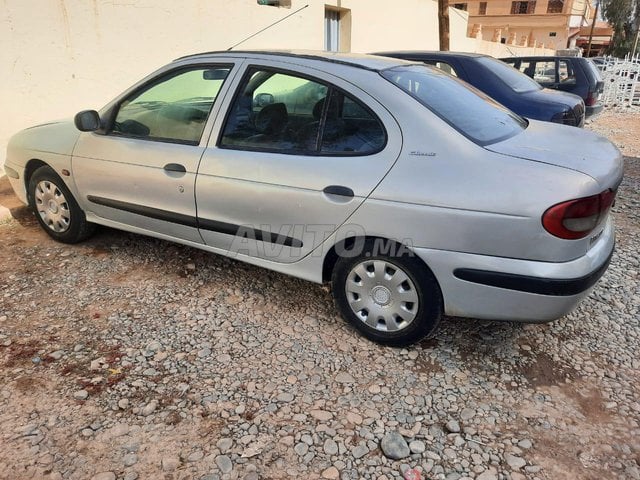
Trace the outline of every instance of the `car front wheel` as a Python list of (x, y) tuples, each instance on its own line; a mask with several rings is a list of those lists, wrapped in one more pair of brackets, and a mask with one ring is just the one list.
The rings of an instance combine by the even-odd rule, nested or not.
[(345, 319), (366, 337), (376, 342), (391, 346), (404, 346), (412, 344), (426, 337), (435, 330), (442, 315), (442, 295), (437, 281), (429, 269), (417, 258), (407, 251), (400, 255), (376, 254), (375, 242), (367, 241), (361, 254), (354, 258), (340, 257), (334, 268), (332, 278), (332, 291), (338, 308)]
[(50, 166), (42, 166), (37, 169), (30, 178), (28, 187), (29, 201), (38, 221), (45, 231), (55, 240), (65, 243), (76, 243), (86, 239), (94, 232), (95, 225), (86, 221), (85, 215), (64, 182)]

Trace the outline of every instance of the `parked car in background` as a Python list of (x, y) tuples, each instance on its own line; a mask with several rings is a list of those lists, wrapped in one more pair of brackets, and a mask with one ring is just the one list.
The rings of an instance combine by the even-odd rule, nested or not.
[(492, 57), (481, 54), (450, 52), (406, 51), (394, 51), (375, 54), (425, 63), (439, 68), (444, 71), (465, 81), (483, 92), (519, 115), (532, 119), (582, 127), (584, 123), (584, 102), (577, 96), (543, 88), (533, 80), (502, 62)]
[(549, 321), (565, 314), (584, 298), (606, 269), (614, 247), (614, 226), (608, 214), (623, 174), (620, 152), (607, 140), (591, 132), (520, 117), (454, 77), (435, 68), (388, 58), (345, 54), (225, 51), (182, 57), (132, 86), (100, 111), (84, 110), (70, 120), (32, 127), (14, 135), (8, 145), (5, 171), (18, 198), (29, 204), (42, 228), (55, 240), (72, 243), (87, 239), (97, 224), (174, 241), (319, 283), (331, 282), (335, 302), (342, 315), (367, 338), (390, 345), (407, 345), (432, 332), (443, 314), (514, 321)]
[(577, 57), (527, 56), (529, 57), (517, 57), (505, 58), (501, 60), (511, 65), (536, 81), (543, 87), (572, 93), (581, 97), (584, 101), (586, 108), (585, 115), (586, 119), (600, 112), (604, 108), (600, 100), (604, 87), (604, 83), (600, 72), (594, 63), (589, 58)]

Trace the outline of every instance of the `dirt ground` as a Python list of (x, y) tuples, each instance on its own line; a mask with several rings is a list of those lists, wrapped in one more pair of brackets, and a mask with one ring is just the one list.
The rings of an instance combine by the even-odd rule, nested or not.
[[(462, 320), (448, 322), (434, 339), (407, 350), (384, 349), (366, 342), (340, 323), (326, 289), (180, 246), (106, 229), (82, 245), (57, 245), (40, 228), (29, 211), (15, 198), (5, 177), (0, 182), (0, 479), (79, 479), (88, 478), (133, 480), (137, 478), (193, 479), (272, 478), (337, 478), (332, 468), (344, 478), (400, 478), (401, 462), (389, 463), (369, 441), (390, 428), (404, 428), (404, 436), (425, 442), (434, 455), (410, 457), (426, 478), (565, 479), (639, 478), (640, 450), (638, 443), (638, 371), (628, 368), (630, 348), (615, 359), (597, 339), (619, 325), (600, 318), (619, 310), (637, 318), (637, 304), (623, 305), (608, 293), (629, 288), (619, 277), (608, 277), (606, 287), (570, 320), (546, 325), (500, 324)], [(640, 113), (605, 113), (587, 127), (609, 137), (627, 157), (626, 175), (640, 181)], [(619, 230), (621, 249), (640, 234), (640, 225), (622, 210)], [(470, 408), (476, 412), (461, 429), (468, 446), (458, 444), (455, 429), (440, 427)], [(278, 411), (271, 412), (254, 390), (277, 395)], [(574, 346), (592, 349), (587, 360), (572, 364)], [(433, 409), (407, 401), (396, 408), (386, 404), (421, 395)], [(328, 435), (347, 450), (325, 456)], [(575, 320), (593, 316), (601, 333), (589, 331)], [(602, 387), (604, 381), (620, 382), (617, 395)], [(367, 366), (375, 360), (402, 376)], [(261, 354), (272, 356), (276, 364), (264, 369)], [(637, 195), (623, 205), (625, 209), (638, 209)], [(591, 344), (574, 340), (579, 335), (596, 337)], [(354, 381), (338, 379), (338, 372), (348, 372)], [(366, 447), (368, 454), (359, 460), (359, 447)], [(218, 323), (208, 328), (209, 316)], [(212, 312), (209, 302), (221, 305)], [(235, 446), (226, 449), (226, 438)], [(598, 307), (605, 313), (589, 313)]]

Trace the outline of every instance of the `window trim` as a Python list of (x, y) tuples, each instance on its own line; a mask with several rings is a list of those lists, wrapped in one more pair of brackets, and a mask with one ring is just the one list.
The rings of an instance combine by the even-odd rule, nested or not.
[(168, 143), (182, 145), (196, 146), (200, 145), (205, 134), (206, 126), (211, 117), (211, 113), (219, 95), (216, 96), (207, 115), (205, 122), (205, 127), (198, 140), (194, 141), (176, 139), (160, 137), (144, 137), (118, 132), (114, 132), (113, 128), (118, 114), (124, 102), (140, 93), (179, 75), (184, 72), (201, 69), (205, 69), (213, 67), (222, 68), (229, 68), (229, 72), (221, 84), (220, 91), (222, 91), (236, 64), (232, 63), (225, 62), (221, 63), (200, 63), (177, 67), (163, 72), (157, 76), (141, 84), (124, 97), (120, 99), (111, 107), (107, 113), (103, 130), (103, 135), (118, 138), (122, 138), (162, 143)]
[[(278, 67), (256, 64), (248, 64), (238, 84), (226, 111), (215, 142), (215, 147), (226, 150), (244, 151), (313, 157), (363, 157), (378, 154), (386, 148), (388, 143), (388, 133), (385, 124), (375, 112), (364, 101), (340, 87), (327, 81), (302, 72)], [(378, 122), (384, 135), (384, 141), (379, 148), (366, 153), (356, 152), (327, 153), (321, 151), (321, 147), (329, 101), (325, 101), (321, 117), (319, 121), (318, 135), (316, 143), (316, 151), (302, 150), (285, 150), (256, 146), (222, 145), (222, 141), (227, 123), (237, 100), (251, 76), (255, 73), (254, 69), (261, 71), (268, 71), (277, 74), (290, 75), (327, 86), (327, 98), (331, 98), (335, 91), (354, 99)]]

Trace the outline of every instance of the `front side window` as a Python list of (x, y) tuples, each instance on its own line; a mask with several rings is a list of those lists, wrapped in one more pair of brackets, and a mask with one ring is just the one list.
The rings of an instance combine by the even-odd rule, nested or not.
[(138, 91), (121, 103), (111, 132), (113, 134), (145, 139), (192, 144), (198, 144), (213, 104), (231, 67), (203, 67), (173, 72), (148, 86)]
[(252, 68), (247, 74), (231, 107), (223, 129), (219, 145), (223, 148), (231, 148), (317, 155), (324, 154), (370, 154), (383, 148), (386, 138), (382, 125), (372, 113), (358, 101), (336, 88), (321, 82), (292, 74), (264, 69)]
[(526, 121), (474, 88), (459, 80), (436, 69), (422, 66), (400, 66), (381, 71), (382, 76), (413, 97), (469, 139), (481, 145), (485, 145), (498, 142), (517, 134), (524, 130), (527, 125)]

